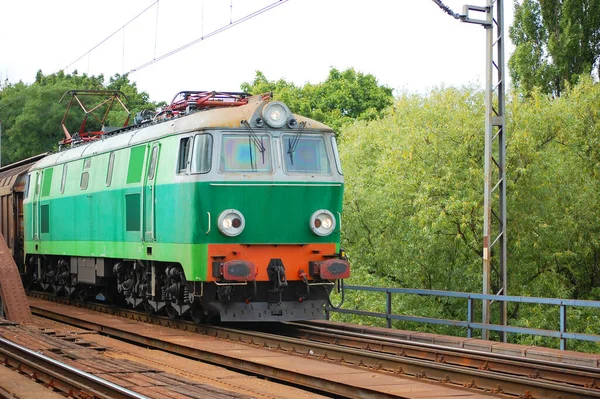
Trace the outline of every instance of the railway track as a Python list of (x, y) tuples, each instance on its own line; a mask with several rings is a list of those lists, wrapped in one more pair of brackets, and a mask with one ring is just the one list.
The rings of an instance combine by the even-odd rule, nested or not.
[(62, 392), (65, 396), (83, 398), (110, 399), (148, 399), (147, 397), (94, 375), (85, 372), (0, 337), (0, 355), (5, 365), (31, 377), (34, 380), (43, 383), (48, 389)]
[[(174, 320), (104, 305), (79, 303), (75, 305), (131, 319), (179, 329), (236, 342), (281, 353), (291, 354), (306, 359), (318, 359), (321, 363), (340, 364), (386, 376), (404, 376), (408, 380), (433, 383), (440, 388), (448, 387), (461, 388), (467, 392), (504, 397), (535, 398), (589, 398), (600, 397), (600, 393), (596, 381), (600, 381), (598, 370), (570, 365), (553, 365), (548, 362), (470, 351), (432, 345), (417, 344), (379, 335), (359, 333), (304, 323), (262, 324), (258, 330), (251, 331), (215, 325), (198, 325), (182, 320)], [(42, 302), (35, 301), (31, 306), (34, 313), (144, 344), (161, 348), (265, 376), (299, 384), (326, 392), (352, 397), (394, 397), (351, 385), (320, 378), (316, 375), (302, 375), (266, 368), (238, 358), (232, 359), (222, 354), (198, 354), (189, 347), (174, 348), (172, 343), (159, 342), (160, 338), (138, 335), (131, 331), (117, 331), (101, 324), (75, 320), (69, 315), (53, 312)]]
[[(491, 353), (453, 347), (409, 341), (392, 336), (384, 336), (358, 330), (364, 329), (332, 323), (332, 327), (325, 327), (329, 323), (319, 322), (296, 322), (288, 323), (280, 329), (279, 334), (311, 341), (331, 344), (422, 361), (445, 364), (459, 369), (451, 374), (462, 373), (465, 368), (505, 376), (507, 381), (517, 378), (529, 386), (528, 392), (531, 397), (545, 397), (545, 390), (550, 386), (555, 384), (576, 389), (572, 392), (582, 396), (600, 397), (600, 368), (528, 358), (497, 353)], [(509, 390), (504, 383), (501, 387), (502, 392), (514, 395), (519, 391)], [(371, 363), (370, 367), (377, 366)]]

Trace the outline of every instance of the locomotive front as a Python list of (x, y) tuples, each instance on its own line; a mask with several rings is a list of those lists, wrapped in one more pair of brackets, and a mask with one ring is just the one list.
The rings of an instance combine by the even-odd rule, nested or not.
[(206, 245), (205, 263), (206, 267), (194, 267), (195, 275), (187, 277), (191, 281), (202, 280), (201, 305), (210, 314), (219, 314), (222, 321), (323, 319), (325, 305), (336, 280), (349, 277), (350, 267), (339, 246), (342, 215), (343, 178), (333, 131), (321, 123), (293, 115), (284, 103), (261, 101), (249, 106), (252, 114), (239, 121), (238, 127), (208, 129), (194, 137), (193, 149), (189, 151), (192, 171), (197, 173), (199, 182), (193, 195), (197, 220), (195, 236)]

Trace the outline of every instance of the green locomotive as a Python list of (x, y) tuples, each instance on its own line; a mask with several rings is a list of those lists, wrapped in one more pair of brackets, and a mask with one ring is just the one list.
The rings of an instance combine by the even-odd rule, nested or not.
[(349, 277), (350, 267), (339, 245), (344, 182), (333, 130), (319, 122), (292, 114), (286, 105), (267, 96), (251, 96), (245, 93), (180, 92), (171, 104), (155, 115), (136, 118), (138, 123), (110, 132), (84, 132), (71, 136), (65, 127), (67, 149), (43, 157), (30, 168), (23, 201), (25, 270), (29, 281), (40, 289), (87, 298), (119, 299), (150, 312), (166, 312), (171, 318), (189, 314), (197, 323), (209, 316), (219, 316), (222, 321), (274, 321), (324, 318), (323, 310), (336, 281)]

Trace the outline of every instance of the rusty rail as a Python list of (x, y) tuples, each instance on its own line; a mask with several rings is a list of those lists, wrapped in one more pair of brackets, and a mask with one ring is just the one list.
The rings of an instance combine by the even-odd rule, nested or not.
[[(503, 364), (499, 359), (492, 359), (492, 354), (478, 355), (461, 353), (460, 349), (453, 351), (443, 348), (420, 357), (415, 355), (417, 349), (405, 347), (400, 349), (395, 342), (382, 343), (378, 341), (384, 337), (363, 337), (362, 341), (342, 337), (340, 332), (328, 331), (333, 337), (328, 337), (329, 342), (320, 342), (316, 339), (307, 340), (305, 332), (300, 331), (296, 334), (303, 337), (292, 337), (262, 332), (241, 330), (216, 326), (198, 326), (189, 322), (148, 315), (137, 312), (96, 304), (77, 304), (81, 306), (136, 320), (163, 325), (260, 347), (330, 362), (342, 363), (362, 369), (375, 370), (437, 383), (441, 386), (468, 388), (473, 391), (489, 393), (509, 397), (536, 398), (540, 397), (583, 398), (600, 397), (600, 391), (596, 384), (598, 371), (578, 370), (578, 377), (567, 384), (556, 377), (559, 369), (538, 363), (538, 368), (544, 371), (527, 375), (525, 371), (519, 372), (509, 371), (514, 364)], [(324, 387), (322, 382), (317, 382), (317, 376), (287, 375), (280, 370), (266, 370), (264, 365), (253, 365), (251, 361), (233, 361), (224, 354), (218, 355), (192, 352), (190, 348), (176, 347), (171, 343), (166, 343), (155, 337), (145, 336), (132, 331), (117, 331), (102, 325), (88, 322), (79, 322), (64, 314), (54, 314), (34, 305), (34, 313), (59, 320), (78, 324), (83, 327), (101, 331), (108, 334), (163, 349), (251, 372), (259, 375), (302, 384), (306, 386), (343, 395), (350, 392), (351, 387)], [(532, 363), (529, 370), (537, 369), (536, 364)]]
[(310, 341), (328, 343), (345, 347), (358, 348), (379, 353), (392, 354), (403, 357), (447, 364), (463, 368), (470, 368), (476, 370), (482, 370), (532, 380), (545, 381), (583, 388), (591, 388), (593, 396), (600, 397), (600, 369), (596, 367), (585, 366), (497, 353), (485, 352), (476, 350), (410, 341), (389, 336), (357, 331), (350, 325), (346, 328), (337, 324), (327, 327), (321, 326), (327, 322), (319, 322), (314, 325), (310, 322), (288, 322), (280, 333)]
[(61, 391), (72, 397), (107, 399), (148, 399), (147, 397), (93, 375), (77, 369), (0, 337), (0, 352), (5, 366), (10, 366), (15, 369), (30, 376), (38, 381), (42, 381), (47, 387)]

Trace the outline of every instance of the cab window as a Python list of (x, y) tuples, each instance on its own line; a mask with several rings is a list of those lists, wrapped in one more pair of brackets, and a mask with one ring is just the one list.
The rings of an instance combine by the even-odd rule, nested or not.
[(282, 138), (284, 164), (286, 173), (331, 174), (330, 159), (326, 147), (324, 137), (320, 136), (301, 136), (284, 134)]
[(220, 172), (271, 172), (272, 168), (270, 138), (268, 135), (238, 134), (226, 134), (222, 136)]

